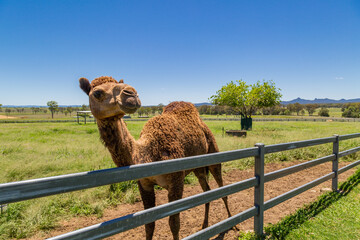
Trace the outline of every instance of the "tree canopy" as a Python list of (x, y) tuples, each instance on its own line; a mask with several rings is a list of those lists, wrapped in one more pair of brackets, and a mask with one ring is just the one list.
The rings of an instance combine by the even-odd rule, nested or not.
[(244, 118), (251, 118), (252, 115), (257, 109), (265, 107), (270, 107), (278, 105), (282, 96), (279, 88), (276, 88), (275, 84), (272, 80), (268, 81), (258, 82), (254, 84), (247, 84), (242, 80), (236, 80), (235, 82), (231, 81), (225, 85), (213, 95), (209, 99), (212, 104), (223, 106), (229, 106), (235, 108), (240, 114)]
[(309, 114), (309, 116), (313, 116), (312, 115), (316, 110), (318, 107), (318, 105), (316, 104), (306, 104), (304, 105)]
[(329, 109), (328, 109), (324, 107), (323, 107), (319, 110), (318, 115), (324, 117), (329, 117), (330, 116), (329, 113)]
[(299, 117), (299, 113), (304, 109), (304, 105), (301, 104), (296, 102), (297, 103), (292, 104), (288, 104), (287, 107), (287, 109), (291, 112), (296, 112)]
[(350, 104), (345, 104), (342, 109), (342, 115), (343, 117), (354, 118), (359, 118), (360, 116), (360, 103), (348, 103)]
[(47, 101), (47, 106), (48, 106), (50, 111), (52, 115), (52, 119), (53, 117), (54, 111), (55, 113), (58, 109), (58, 103), (55, 101), (49, 101), (48, 103)]

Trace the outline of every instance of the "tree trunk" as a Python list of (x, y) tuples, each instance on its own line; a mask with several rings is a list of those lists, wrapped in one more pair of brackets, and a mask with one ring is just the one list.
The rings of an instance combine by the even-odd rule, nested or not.
[(241, 130), (252, 130), (252, 118), (241, 118)]

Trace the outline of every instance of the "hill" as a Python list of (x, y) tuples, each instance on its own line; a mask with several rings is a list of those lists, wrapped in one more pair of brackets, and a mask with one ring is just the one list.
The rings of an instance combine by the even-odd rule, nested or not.
[(313, 100), (308, 100), (300, 98), (296, 98), (296, 99), (289, 101), (283, 101), (280, 103), (284, 105), (297, 103), (304, 104), (323, 104), (342, 103), (349, 103), (360, 102), (360, 98), (354, 99), (344, 99), (336, 100), (327, 98), (319, 99), (321, 98), (316, 98)]

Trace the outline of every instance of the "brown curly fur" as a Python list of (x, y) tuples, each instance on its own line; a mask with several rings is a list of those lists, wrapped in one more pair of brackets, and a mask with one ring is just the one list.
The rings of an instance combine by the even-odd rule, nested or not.
[(141, 155), (140, 162), (150, 162), (197, 155), (212, 152), (218, 152), (218, 148), (215, 142), (214, 136), (200, 118), (197, 110), (193, 104), (185, 102), (173, 102), (164, 108), (163, 114), (150, 119), (145, 125), (141, 133), (139, 141), (145, 138), (148, 142), (148, 146), (146, 154), (138, 153)]
[[(105, 76), (94, 79), (90, 84), (88, 80), (84, 78), (79, 79), (80, 87), (89, 97), (91, 110), (96, 118), (101, 138), (104, 144), (108, 149), (114, 162), (118, 167), (122, 167), (137, 164), (174, 159), (209, 153), (213, 153), (219, 151), (214, 137), (210, 130), (201, 119), (197, 110), (193, 104), (186, 102), (173, 102), (166, 106), (162, 114), (151, 119), (145, 124), (137, 141), (133, 138), (127, 128), (125, 123), (122, 118), (126, 110), (123, 111), (123, 101), (116, 100), (116, 104), (121, 104), (119, 108), (114, 107), (115, 103), (110, 103), (112, 98), (129, 99), (137, 102), (132, 106), (140, 106), (140, 102), (135, 89), (120, 80), (119, 84), (114, 78)], [(198, 179), (203, 191), (210, 190), (207, 179), (208, 170), (211, 173), (219, 186), (223, 186), (223, 182), (221, 174), (221, 164), (211, 166), (173, 173), (144, 178), (138, 181), (139, 188), (145, 210), (155, 206), (155, 197), (154, 186), (159, 185), (168, 190), (168, 198), (169, 202), (183, 198), (184, 179), (187, 174), (193, 171)], [(180, 214), (175, 214), (169, 217), (169, 223), (172, 234), (175, 240), (179, 239), (180, 219)], [(104, 98), (104, 101), (94, 100), (94, 96), (90, 93), (95, 86), (104, 90), (111, 98)], [(146, 224), (146, 239), (151, 240), (154, 232), (155, 223)], [(205, 215), (203, 223), (203, 228), (208, 227), (209, 203), (205, 204)], [(229, 218), (231, 216), (227, 202), (227, 197), (223, 198)], [(119, 91), (119, 89), (126, 89), (128, 92), (124, 95), (123, 90)], [(119, 95), (113, 96), (114, 92)], [(110, 92), (115, 89), (116, 91)]]
[(105, 83), (110, 82), (118, 83), (115, 79), (110, 76), (111, 77), (107, 76), (102, 76), (98, 78), (97, 78), (92, 81), (91, 82), (91, 87), (93, 88), (100, 85)]
[[(145, 125), (137, 141), (131, 136), (121, 115), (116, 115), (112, 117), (96, 119), (102, 141), (109, 151), (115, 164), (119, 167), (127, 166), (135, 164), (148, 163), (157, 161), (168, 160), (215, 152), (219, 151), (214, 137), (210, 130), (200, 118), (198, 111), (193, 104), (186, 102), (173, 102), (164, 108), (163, 114), (150, 119)], [(193, 171), (199, 180), (201, 186), (204, 191), (210, 190), (207, 180), (207, 170), (211, 172), (219, 186), (223, 186), (221, 174), (221, 165), (217, 164), (212, 166), (174, 173), (140, 179), (138, 183), (145, 210), (155, 206), (155, 198), (154, 185), (159, 185), (167, 189), (169, 202), (183, 198), (182, 197), (185, 175)], [(93, 80), (90, 85), (88, 79), (80, 79), (80, 87), (89, 95), (90, 90), (95, 87), (108, 83), (118, 83), (114, 78), (102, 76)], [(169, 217), (169, 223), (174, 239), (179, 239), (180, 219), (178, 213)], [(146, 231), (146, 239), (152, 239), (155, 223), (150, 223), (145, 225)], [(209, 202), (205, 206), (205, 216), (203, 224), (203, 228), (208, 227)], [(228, 206), (226, 197), (223, 199), (229, 216), (231, 216)], [(102, 102), (98, 102), (96, 107), (102, 106)], [(122, 79), (119, 83), (123, 84)]]

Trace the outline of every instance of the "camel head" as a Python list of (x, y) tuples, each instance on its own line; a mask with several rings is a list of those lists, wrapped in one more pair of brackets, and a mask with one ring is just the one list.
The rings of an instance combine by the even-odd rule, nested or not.
[(141, 105), (141, 103), (136, 90), (129, 85), (123, 83), (123, 80), (117, 81), (111, 77), (101, 77), (94, 79), (91, 83), (85, 78), (79, 78), (80, 87), (89, 97), (89, 104), (91, 111), (93, 115), (96, 119), (105, 119), (111, 117), (118, 116), (122, 117), (126, 114), (130, 114), (135, 112)]

